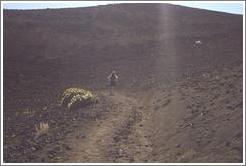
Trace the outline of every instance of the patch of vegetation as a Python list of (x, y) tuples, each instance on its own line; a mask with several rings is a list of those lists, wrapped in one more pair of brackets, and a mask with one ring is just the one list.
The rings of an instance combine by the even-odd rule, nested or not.
[(40, 136), (48, 132), (49, 128), (49, 126), (48, 122), (40, 122), (40, 123), (35, 125), (36, 134), (35, 138)]
[(95, 94), (94, 96), (90, 91), (78, 88), (70, 88), (65, 90), (62, 96), (62, 98), (61, 102), (62, 106), (67, 107), (69, 111), (70, 110), (75, 109), (89, 105), (97, 102), (98, 100)]

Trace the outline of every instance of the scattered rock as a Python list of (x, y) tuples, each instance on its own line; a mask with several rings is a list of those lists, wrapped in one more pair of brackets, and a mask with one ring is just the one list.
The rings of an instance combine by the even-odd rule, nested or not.
[(59, 160), (64, 159), (62, 157), (58, 156), (57, 155), (56, 159)]
[(141, 110), (145, 107), (142, 106), (140, 106), (139, 109)]
[(49, 108), (46, 106), (41, 109), (44, 111), (45, 111)]
[(71, 150), (72, 149), (69, 145), (65, 144), (61, 145), (67, 150)]
[(33, 151), (34, 151), (38, 150), (34, 147), (31, 147), (32, 152)]
[(174, 147), (178, 148), (182, 145), (178, 144), (175, 144), (177, 145)]
[(225, 145), (226, 146), (228, 147), (228, 145), (229, 147), (231, 143), (230, 142), (226, 142)]
[(49, 159), (50, 158), (53, 158), (54, 156), (54, 154), (48, 154)]

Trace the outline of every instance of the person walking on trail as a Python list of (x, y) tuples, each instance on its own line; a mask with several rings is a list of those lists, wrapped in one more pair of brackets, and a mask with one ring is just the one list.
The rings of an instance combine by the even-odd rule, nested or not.
[(109, 84), (110, 88), (110, 93), (112, 96), (113, 87), (115, 87), (117, 82), (119, 78), (117, 74), (116, 75), (116, 71), (112, 71), (112, 72), (108, 77)]

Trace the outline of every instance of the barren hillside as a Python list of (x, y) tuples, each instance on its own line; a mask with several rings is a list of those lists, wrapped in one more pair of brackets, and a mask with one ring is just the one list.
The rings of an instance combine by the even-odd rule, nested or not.
[[(119, 4), (82, 8), (31, 10), (3, 10), (3, 42), (4, 55), (3, 59), (4, 115), (4, 162), (11, 162), (242, 162), (243, 120), (243, 16), (195, 9), (167, 4)], [(68, 87), (79, 87), (88, 89), (97, 94), (101, 101), (93, 107), (82, 108), (70, 113), (59, 105), (62, 92)], [(116, 70), (120, 77), (119, 83), (114, 91), (114, 96), (108, 94), (107, 77), (112, 70)], [(34, 126), (44, 121), (49, 124), (49, 131), (40, 137), (34, 137), (36, 131)], [(199, 45), (194, 44), (199, 40), (203, 43)]]

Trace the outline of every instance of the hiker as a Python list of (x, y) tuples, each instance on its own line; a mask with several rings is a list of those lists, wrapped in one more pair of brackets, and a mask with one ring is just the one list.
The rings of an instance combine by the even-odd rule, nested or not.
[(116, 85), (116, 81), (117, 82), (119, 77), (116, 75), (116, 71), (112, 71), (112, 72), (108, 77), (109, 84), (110, 88), (110, 95), (112, 95), (113, 87), (117, 86)]
[(118, 76), (116, 75), (116, 71), (112, 71), (112, 73), (108, 76), (109, 84), (111, 87), (116, 86), (116, 82), (118, 81)]

